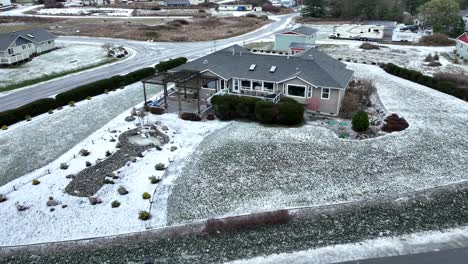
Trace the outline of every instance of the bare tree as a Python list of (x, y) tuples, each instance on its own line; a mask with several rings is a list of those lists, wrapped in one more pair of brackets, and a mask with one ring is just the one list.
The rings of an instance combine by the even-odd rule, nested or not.
[(106, 43), (102, 45), (102, 47), (106, 53), (106, 55), (110, 57), (111, 55), (112, 57), (111, 52), (114, 48), (114, 46), (110, 43)]

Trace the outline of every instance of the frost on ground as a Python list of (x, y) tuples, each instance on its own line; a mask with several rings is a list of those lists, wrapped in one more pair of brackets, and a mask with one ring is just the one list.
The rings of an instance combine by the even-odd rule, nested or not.
[(411, 125), (407, 130), (370, 140), (358, 141), (341, 140), (325, 128), (312, 124), (299, 128), (271, 128), (252, 123), (236, 123), (211, 135), (202, 142), (197, 150), (187, 162), (186, 169), (178, 179), (168, 204), (168, 223), (173, 224), (214, 217), (293, 207), (324, 205), (369, 199), (377, 197), (414, 191), (466, 180), (468, 168), (468, 140), (465, 133), (468, 121), (468, 103), (420, 85), (387, 74), (377, 67), (353, 64), (349, 66), (356, 71), (356, 78), (364, 78), (372, 80), (376, 86), (382, 102), (389, 113), (395, 112), (404, 117)]
[[(121, 113), (144, 100), (141, 83), (136, 83), (123, 89), (98, 96), (89, 101), (80, 102), (74, 108), (66, 107), (62, 110), (56, 110), (53, 115), (45, 114), (34, 118), (29, 122), (22, 122), (9, 128), (5, 131), (0, 131), (0, 180), (0, 186), (25, 174), (40, 168), (50, 163)], [(147, 89), (150, 95), (154, 95), (163, 88), (153, 86)], [(40, 172), (44, 174), (48, 167), (44, 167)]]
[(77, 43), (63, 42), (57, 40), (56, 44), (59, 49), (37, 56), (31, 61), (23, 64), (16, 67), (0, 69), (0, 76), (3, 76), (0, 80), (0, 87), (22, 82), (23, 81), (38, 78), (45, 76), (82, 68), (88, 66), (95, 65), (110, 60), (101, 46), (97, 45), (75, 44)]
[[(116, 152), (116, 143), (111, 140), (127, 130), (135, 128), (135, 124), (123, 121), (130, 113), (126, 111), (46, 166), (8, 183), (0, 187), (0, 193), (5, 195), (8, 200), (0, 204), (0, 219), (9, 219), (2, 223), (0, 230), (0, 246), (26, 244), (85, 238), (118, 234), (144, 230), (148, 228), (166, 225), (166, 201), (163, 195), (147, 200), (142, 199), (142, 193), (147, 192), (153, 196), (156, 189), (165, 191), (170, 190), (175, 175), (156, 170), (154, 165), (161, 163), (170, 168), (179, 164), (190, 154), (207, 134), (227, 124), (219, 121), (193, 123), (179, 119), (176, 114), (167, 114), (160, 116), (148, 116), (150, 123), (160, 122), (157, 128), (168, 135), (170, 141), (159, 150), (153, 148), (143, 153), (143, 157), (129, 163), (115, 172), (118, 177), (113, 184), (106, 184), (94, 195), (103, 202), (92, 206), (87, 198), (70, 196), (65, 192), (65, 188), (71, 180), (67, 175), (76, 174), (85, 168), (87, 160), (93, 164), (98, 159), (104, 159), (106, 151)], [(151, 211), (152, 217), (147, 221), (138, 220), (138, 215), (141, 210)], [(62, 130), (60, 138), (48, 140), (72, 141), (73, 136)], [(49, 208), (46, 203), (51, 197), (60, 204)], [(67, 118), (53, 121), (68, 126), (73, 130), (73, 124), (67, 124)], [(17, 202), (29, 208), (24, 211), (19, 211), (14, 207)], [(119, 195), (118, 190), (121, 185), (130, 192), (126, 195)], [(152, 184), (150, 180), (151, 175), (163, 180), (157, 184)], [(81, 148), (91, 152), (87, 157), (79, 155)], [(111, 205), (114, 200), (120, 201), (120, 207), (112, 209)], [(84, 108), (93, 106), (91, 101), (82, 103)], [(37, 185), (31, 184), (32, 179), (38, 179), (41, 183)], [(82, 124), (89, 125), (94, 122), (81, 119)], [(62, 163), (66, 163), (69, 167), (65, 170), (60, 168)], [(69, 117), (80, 112), (70, 112), (66, 115)], [(101, 112), (95, 112), (90, 116), (98, 116)], [(24, 159), (32, 158), (24, 152)], [(110, 103), (101, 101), (100, 106)], [(28, 149), (30, 153), (36, 153), (35, 150)], [(20, 138), (27, 139), (23, 133)], [(44, 155), (38, 153), (38, 158)], [(50, 173), (44, 174), (47, 169)]]

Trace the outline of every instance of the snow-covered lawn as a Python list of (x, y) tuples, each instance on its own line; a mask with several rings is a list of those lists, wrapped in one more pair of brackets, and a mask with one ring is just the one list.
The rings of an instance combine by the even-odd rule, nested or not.
[(375, 198), (390, 194), (399, 194), (465, 180), (468, 178), (468, 140), (466, 133), (468, 126), (468, 103), (428, 88), (387, 74), (376, 66), (351, 64), (348, 66), (356, 71), (356, 77), (370, 79), (375, 83), (382, 102), (389, 113), (395, 112), (404, 117), (411, 125), (407, 130), (373, 139), (361, 141), (342, 140), (326, 128), (313, 124), (298, 128), (271, 128), (252, 123), (236, 123), (211, 135), (203, 141), (187, 163), (186, 168), (178, 178), (168, 204), (168, 224), (174, 224), (213, 217), (292, 207), (324, 205)]
[(68, 8), (46, 8), (38, 10), (36, 13), (42, 15), (82, 15), (103, 14), (107, 16), (131, 16), (133, 9), (110, 8), (100, 8), (78, 7), (70, 7)]
[(106, 61), (110, 61), (102, 47), (98, 45), (81, 44), (68, 42), (64, 42), (57, 40), (57, 47), (61, 48), (41, 55), (36, 57), (31, 61), (16, 67), (10, 68), (0, 68), (0, 88), (9, 85), (22, 82), (23, 81), (42, 77), (46, 75), (52, 75), (58, 73), (74, 70), (101, 63)]
[[(4, 131), (0, 131), (0, 186), (32, 171), (40, 168), (55, 160), (67, 151), (120, 114), (143, 100), (142, 88), (140, 83), (136, 83), (121, 90), (98, 96), (89, 101), (79, 102), (75, 108), (66, 107), (62, 110), (55, 111), (52, 115), (46, 114), (33, 118), (31, 122), (21, 122)], [(148, 91), (152, 97), (163, 88), (152, 86)], [(41, 170), (42, 174), (46, 167)]]
[[(155, 164), (162, 163), (169, 167), (171, 162), (177, 163), (188, 156), (205, 136), (215, 130), (227, 125), (227, 123), (216, 121), (195, 123), (181, 120), (174, 114), (148, 117), (150, 122), (162, 122), (158, 127), (161, 131), (163, 126), (170, 128), (165, 132), (171, 140), (161, 151), (152, 149), (144, 153), (144, 157), (118, 170), (119, 178), (114, 180), (115, 184), (107, 184), (96, 194), (103, 202), (97, 205), (91, 205), (87, 199), (68, 195), (64, 190), (70, 180), (66, 175), (75, 174), (84, 169), (86, 160), (93, 163), (98, 159), (104, 159), (106, 150), (113, 152), (116, 148), (116, 142), (110, 142), (111, 138), (115, 138), (121, 133), (135, 127), (134, 123), (124, 122), (124, 117), (129, 116), (129, 111), (125, 111), (103, 127), (95, 118), (105, 111), (123, 111), (116, 109), (96, 109), (93, 100), (99, 107), (119, 100), (119, 104), (132, 94), (111, 97), (107, 95), (103, 95), (90, 101), (81, 102), (74, 108), (67, 108), (50, 116), (40, 116), (37, 123), (23, 124), (13, 127), (10, 134), (0, 134), (0, 138), (4, 140), (7, 135), (17, 140), (28, 140), (34, 145), (43, 145), (42, 151), (36, 148), (31, 150), (27, 143), (14, 143), (9, 148), (24, 148), (21, 158), (16, 154), (11, 161), (8, 157), (2, 156), (8, 162), (14, 162), (15, 158), (26, 161), (19, 166), (28, 166), (27, 161), (34, 158), (41, 159), (54, 157), (59, 152), (55, 148), (63, 149), (60, 143), (64, 144), (68, 151), (47, 165), (0, 187), (0, 193), (6, 195), (8, 200), (0, 204), (0, 218), (9, 220), (3, 221), (0, 230), (0, 245), (14, 245), (102, 236), (144, 230), (148, 227), (165, 226), (165, 200), (155, 196), (151, 219), (145, 222), (138, 219), (138, 213), (142, 210), (150, 210), (150, 200), (142, 200), (143, 192), (153, 193), (157, 186), (151, 183), (148, 177), (155, 176), (161, 178), (164, 172), (155, 170)], [(46, 205), (49, 196), (61, 203), (51, 211)], [(171, 185), (175, 175), (171, 175), (159, 183), (163, 189)], [(91, 135), (83, 139), (77, 136), (83, 135), (96, 126), (100, 128)], [(17, 211), (14, 205), (18, 202), (30, 208), (25, 211)], [(53, 137), (36, 138), (33, 133), (47, 135), (41, 129), (46, 129)], [(129, 191), (129, 195), (119, 195), (117, 190), (122, 185)], [(141, 89), (140, 84), (113, 93), (122, 93), (136, 89)], [(81, 148), (90, 151), (90, 155), (85, 157), (78, 155)], [(117, 208), (112, 208), (111, 203), (116, 199), (122, 204)], [(69, 165), (67, 170), (60, 169), (61, 162)], [(40, 185), (34, 185), (30, 183), (34, 179), (39, 179)], [(70, 149), (69, 145), (77, 141), (82, 142)], [(77, 128), (81, 133), (77, 135), (72, 131)], [(13, 149), (8, 149), (5, 153), (13, 152)], [(68, 127), (58, 129), (57, 125)], [(89, 125), (90, 129), (81, 129)], [(30, 130), (32, 134), (25, 135)], [(114, 129), (118, 133), (112, 133)], [(170, 150), (175, 146), (176, 150)]]

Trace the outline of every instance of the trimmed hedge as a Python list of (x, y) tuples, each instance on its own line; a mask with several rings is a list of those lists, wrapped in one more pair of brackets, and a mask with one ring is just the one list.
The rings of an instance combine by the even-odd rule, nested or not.
[(391, 63), (387, 63), (383, 68), (387, 73), (412, 81), (439, 91), (456, 97), (464, 100), (468, 102), (468, 89), (459, 88), (456, 83), (447, 80), (443, 80), (429, 76), (424, 75), (420, 72), (400, 67)]
[(171, 59), (166, 61), (162, 61), (158, 64), (155, 67), (156, 70), (162, 72), (162, 71), (166, 71), (186, 63), (188, 60), (187, 58), (183, 57), (177, 57), (179, 58)]
[(47, 112), (52, 109), (67, 105), (71, 102), (77, 102), (86, 99), (90, 96), (94, 96), (134, 83), (152, 75), (156, 72), (154, 68), (144, 68), (122, 76), (115, 76), (78, 87), (59, 94), (54, 98), (44, 98), (14, 109), (8, 110), (0, 113), (0, 126), (13, 124), (18, 122), (24, 120), (25, 116), (29, 116), (33, 117)]
[(262, 100), (258, 98), (247, 97), (232, 95), (217, 95), (212, 98), (211, 102), (214, 108), (216, 116), (221, 120), (232, 120), (238, 118), (242, 118), (247, 119), (265, 124), (279, 124), (289, 126), (301, 124), (303, 122), (304, 110), (304, 106), (293, 99), (286, 98), (278, 104), (272, 103), (274, 102)]
[(363, 111), (358, 111), (360, 112), (355, 113), (352, 118), (352, 126), (353, 130), (360, 132), (366, 131), (369, 127), (369, 120), (368, 113)]

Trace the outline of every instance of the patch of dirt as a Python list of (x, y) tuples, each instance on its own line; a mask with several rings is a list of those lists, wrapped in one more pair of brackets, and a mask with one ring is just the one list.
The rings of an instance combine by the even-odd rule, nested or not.
[(59, 18), (0, 17), (0, 32), (8, 32), (14, 30), (18, 30), (41, 27), (48, 29), (53, 33), (58, 35), (73, 36), (80, 36), (103, 37), (130, 39), (136, 40), (171, 41), (177, 41), (181, 42), (190, 41), (206, 41), (231, 37), (244, 34), (259, 28), (268, 23), (270, 21), (249, 17), (215, 18), (195, 18), (187, 20), (181, 19), (175, 19), (170, 21), (157, 18), (153, 19), (131, 19), (133, 20), (98, 18), (73, 18), (67, 19)]

